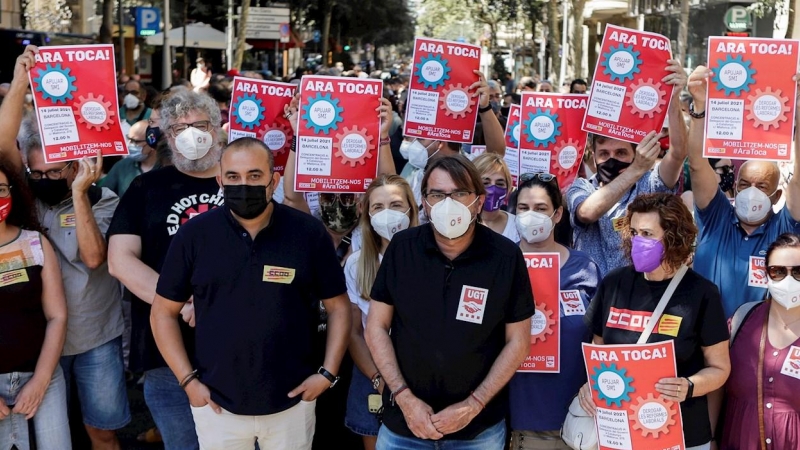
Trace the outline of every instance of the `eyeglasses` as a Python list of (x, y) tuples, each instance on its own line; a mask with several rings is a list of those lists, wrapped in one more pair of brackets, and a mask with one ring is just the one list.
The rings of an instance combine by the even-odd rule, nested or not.
[(129, 144), (139, 145), (142, 144), (146, 143), (146, 139), (132, 139), (134, 138), (127, 137), (127, 140)]
[(29, 178), (33, 180), (40, 180), (44, 178), (51, 180), (59, 180), (63, 178), (64, 174), (63, 172), (69, 168), (73, 164), (70, 162), (61, 169), (54, 169), (46, 171), (37, 171), (27, 168), (27, 173)]
[(469, 199), (470, 195), (474, 193), (473, 191), (463, 190), (457, 190), (450, 193), (438, 192), (429, 192), (424, 195), (427, 202), (431, 205), (433, 205), (442, 201), (448, 197), (463, 204), (467, 204)]
[(767, 276), (774, 281), (780, 281), (784, 279), (790, 271), (792, 276), (795, 280), (800, 281), (800, 266), (767, 266)]
[(723, 175), (734, 172), (734, 166), (732, 165), (722, 165), (724, 166), (719, 166), (714, 168), (715, 172), (720, 175)]
[(6, 198), (10, 196), (12, 186), (7, 184), (0, 184), (0, 198)]
[(346, 207), (353, 206), (356, 202), (356, 195), (344, 193), (345, 194), (324, 193), (320, 193), (318, 198), (320, 205), (329, 206), (333, 204), (338, 201), (341, 205)]
[(124, 91), (125, 96), (126, 95), (131, 94), (138, 97), (139, 95), (139, 91), (137, 90), (126, 90), (128, 91)]
[(520, 175), (519, 180), (520, 185), (534, 179), (538, 179), (545, 183), (549, 183), (556, 179), (555, 175), (548, 173), (525, 173)]
[(168, 126), (173, 137), (175, 137), (190, 127), (195, 128), (200, 131), (205, 132), (210, 131), (211, 126), (211, 122), (208, 120), (205, 120), (192, 123), (179, 123)]

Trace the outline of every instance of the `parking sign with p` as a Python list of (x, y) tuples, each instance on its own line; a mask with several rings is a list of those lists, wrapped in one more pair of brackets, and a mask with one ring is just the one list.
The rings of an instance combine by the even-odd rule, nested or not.
[(152, 36), (159, 32), (161, 17), (160, 9), (152, 7), (137, 7), (135, 16), (136, 18), (136, 36)]

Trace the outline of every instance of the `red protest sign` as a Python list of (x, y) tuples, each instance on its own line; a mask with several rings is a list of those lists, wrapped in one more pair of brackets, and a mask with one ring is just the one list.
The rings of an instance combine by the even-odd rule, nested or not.
[(273, 153), (275, 171), (283, 175), (288, 158), (294, 133), (288, 120), (284, 116), (284, 106), (289, 104), (295, 94), (296, 86), (291, 84), (237, 77), (233, 77), (232, 94), (229, 113), (229, 142), (244, 137), (256, 138), (264, 142)]
[(75, 160), (96, 155), (98, 149), (102, 149), (102, 154), (119, 156), (129, 154), (120, 125), (113, 45), (81, 45), (67, 46), (41, 47), (36, 57), (36, 65), (28, 72), (46, 163)]
[(582, 126), (585, 131), (638, 144), (650, 131), (660, 131), (665, 121), (674, 87), (661, 81), (669, 72), (665, 69), (671, 56), (670, 40), (659, 34), (633, 30), (608, 24), (606, 28), (591, 90), (588, 107)]
[(414, 47), (413, 70), (409, 86), (404, 125), (404, 135), (420, 138), (465, 143), (471, 143), (478, 113), (478, 96), (468, 88), (479, 79), (474, 70), (479, 70), (481, 49), (477, 46), (461, 43), (421, 38), (416, 38)]
[(301, 81), (300, 115), (297, 136), (295, 189), (299, 191), (316, 192), (364, 192), (376, 176), (380, 141), (380, 122), (378, 110), (384, 84), (380, 80), (316, 76), (304, 76)]
[(520, 173), (550, 173), (556, 175), (561, 189), (566, 189), (573, 181), (580, 167), (586, 145), (587, 133), (581, 129), (580, 123), (586, 112), (588, 97), (584, 94), (555, 94), (531, 92), (524, 92), (522, 96), (521, 115), (522, 131), (520, 135), (519, 168)]
[(714, 158), (751, 159), (789, 161), (791, 157), (797, 87), (796, 82), (792, 80), (798, 65), (798, 41), (777, 39), (709, 37), (708, 50), (709, 67), (713, 72), (713, 77), (708, 80), (704, 144), (704, 156)]
[(517, 372), (545, 372), (558, 373), (560, 369), (560, 257), (559, 253), (523, 253), (526, 263), (534, 296), (536, 311), (531, 320), (531, 341), (529, 354)]
[(519, 168), (519, 145), (521, 125), (520, 116), (521, 106), (513, 104), (510, 107), (505, 130), (505, 138), (506, 152), (503, 159), (506, 163), (512, 176), (512, 182), (514, 188), (518, 185), (518, 178), (520, 173)]
[(679, 404), (663, 398), (654, 388), (659, 379), (677, 377), (674, 342), (670, 340), (651, 344), (617, 345), (606, 345), (582, 344), (589, 383), (596, 408), (595, 422), (597, 428), (599, 449), (630, 450), (672, 449), (685, 450), (682, 419)]

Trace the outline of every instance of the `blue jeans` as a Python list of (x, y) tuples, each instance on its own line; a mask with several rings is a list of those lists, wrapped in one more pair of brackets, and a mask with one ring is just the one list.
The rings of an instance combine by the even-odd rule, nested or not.
[(506, 432), (505, 419), (488, 428), (471, 440), (447, 440), (437, 441), (420, 439), (415, 437), (411, 438), (399, 435), (389, 430), (385, 425), (380, 427), (376, 448), (378, 450), (501, 450), (505, 449), (506, 441)]
[(379, 394), (373, 388), (371, 380), (365, 375), (354, 365), (352, 372), (352, 377), (347, 400), (347, 406), (345, 418), (345, 426), (355, 433), (361, 436), (377, 436), (380, 428), (380, 423), (376, 414), (370, 412), (368, 406), (368, 396), (372, 394)]
[(94, 428), (102, 430), (117, 430), (122, 428), (130, 422), (131, 417), (125, 382), (124, 367), (120, 336), (106, 343), (80, 354), (61, 357), (60, 363), (68, 388), (73, 380), (76, 384), (84, 423)]
[(169, 368), (160, 368), (146, 371), (144, 379), (144, 394), (146, 403), (161, 434), (165, 448), (169, 450), (199, 450), (199, 445), (195, 429), (195, 425), (188, 398), (183, 389), (179, 386), (179, 382)]
[[(66, 402), (66, 387), (61, 368), (57, 366), (41, 403), (33, 419), (35, 431), (35, 439), (39, 450), (62, 450), (71, 448), (71, 441)], [(24, 414), (13, 414), (0, 421), (0, 448), (7, 449), (13, 445), (22, 450), (29, 449), (28, 428)], [(33, 373), (15, 373), (0, 374), (0, 396), (8, 406), (15, 404), (17, 396), (26, 383), (32, 378)]]

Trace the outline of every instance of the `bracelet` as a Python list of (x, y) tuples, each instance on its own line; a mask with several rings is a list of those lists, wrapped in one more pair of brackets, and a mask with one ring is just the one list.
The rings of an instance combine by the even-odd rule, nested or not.
[(389, 145), (391, 141), (389, 137), (385, 138), (381, 138), (380, 142), (380, 146)]
[(492, 108), (491, 104), (490, 104), (485, 107), (480, 107), (478, 110), (479, 113), (482, 113), (490, 111)]
[(391, 403), (393, 407), (395, 404), (395, 400), (399, 394), (400, 394), (409, 388), (406, 384), (404, 384), (396, 390), (390, 393), (390, 403)]
[(689, 107), (689, 111), (688, 112), (691, 117), (697, 119), (701, 119), (705, 117), (705, 111), (704, 111), (700, 113), (695, 113), (694, 108), (694, 102), (692, 102)]
[(188, 384), (193, 380), (197, 378), (198, 378), (198, 374), (196, 369), (195, 369), (183, 378), (183, 379), (179, 384), (179, 386), (183, 389), (185, 389)]
[(297, 145), (297, 137), (295, 136), (292, 137), (291, 147), (290, 151), (295, 151), (296, 153)]
[(474, 391), (470, 393), (470, 395), (474, 400), (478, 402), (481, 407), (482, 411), (486, 407), (484, 403), (474, 394)]

